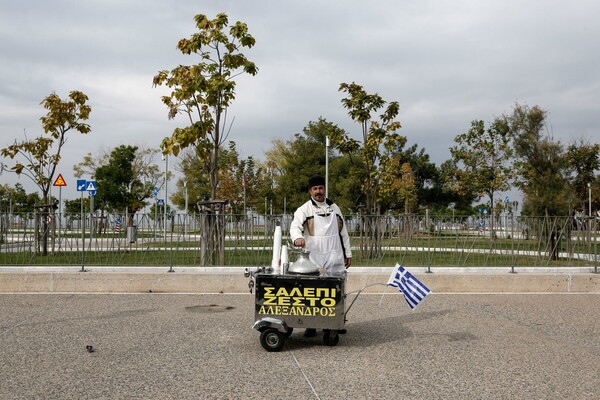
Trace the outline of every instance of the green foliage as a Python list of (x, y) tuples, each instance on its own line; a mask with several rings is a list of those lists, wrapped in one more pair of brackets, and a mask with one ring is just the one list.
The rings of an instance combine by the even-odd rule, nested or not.
[[(221, 149), (219, 173), (219, 179), (221, 183), (217, 192), (217, 199), (227, 199), (235, 214), (243, 214), (244, 200), (244, 187), (246, 194), (246, 204), (247, 208), (261, 206), (268, 182), (263, 168), (259, 166), (252, 156), (240, 161), (238, 152), (234, 142), (229, 142), (228, 149)], [(173, 203), (181, 209), (185, 209), (186, 189), (188, 201), (188, 212), (197, 211), (197, 202), (210, 199), (211, 191), (209, 176), (210, 171), (206, 170), (203, 160), (195, 151), (188, 149), (180, 157), (179, 169), (183, 176), (177, 183), (177, 189), (172, 198)]]
[(506, 121), (502, 119), (497, 119), (486, 129), (483, 120), (472, 121), (470, 130), (466, 133), (456, 136), (455, 141), (456, 145), (450, 148), (456, 170), (454, 172), (456, 187), (457, 191), (462, 194), (472, 194), (480, 196), (487, 195), (493, 205), (494, 194), (510, 188), (511, 171), (509, 163), (512, 156), (512, 150)]
[(98, 183), (98, 192), (95, 199), (96, 207), (115, 212), (134, 211), (148, 204), (145, 200), (151, 197), (152, 190), (161, 176), (156, 165), (146, 163), (139, 153), (137, 146), (129, 146), (123, 145), (113, 149), (105, 164), (98, 167), (95, 171), (95, 176)]
[(183, 175), (177, 182), (177, 188), (171, 199), (180, 209), (185, 209), (185, 190), (187, 185), (188, 199), (188, 211), (191, 212), (197, 210), (196, 203), (199, 201), (204, 201), (209, 199), (211, 195), (210, 183), (207, 171), (205, 171), (201, 158), (194, 149), (188, 148), (179, 157), (178, 171)]
[(131, 205), (130, 190), (130, 186), (133, 180), (133, 172), (132, 165), (137, 147), (123, 145), (114, 149), (111, 153), (107, 164), (97, 168), (95, 175), (98, 187), (97, 194), (95, 198), (95, 207), (104, 209), (115, 212), (121, 212)]
[[(63, 212), (67, 218), (78, 218), (81, 214), (81, 205), (82, 199), (78, 197), (77, 199), (67, 200), (64, 201), (64, 205)], [(90, 195), (83, 195), (83, 205), (84, 213), (90, 209)]]
[(246, 208), (256, 208), (261, 205), (264, 197), (273, 198), (273, 191), (271, 181), (264, 168), (260, 167), (251, 156), (244, 160), (240, 160), (238, 151), (234, 142), (230, 142), (228, 149), (222, 150), (221, 157), (221, 164), (219, 169), (220, 181), (218, 192), (218, 198), (228, 200), (230, 209), (234, 214), (242, 215), (244, 211), (244, 196), (246, 200)]
[(195, 16), (196, 27), (199, 31), (189, 38), (180, 40), (176, 47), (185, 55), (194, 55), (199, 57), (199, 63), (189, 66), (180, 65), (170, 71), (166, 70), (159, 71), (153, 80), (154, 86), (166, 86), (171, 89), (170, 93), (162, 97), (162, 101), (169, 108), (168, 116), (171, 120), (178, 114), (184, 114), (190, 123), (188, 127), (176, 128), (170, 137), (165, 137), (161, 144), (163, 153), (178, 155), (181, 150), (191, 146), (195, 147), (195, 156), (200, 157), (208, 168), (211, 188), (211, 198), (216, 198), (219, 181), (218, 171), (219, 165), (219, 151), (225, 139), (226, 110), (235, 98), (236, 77), (243, 73), (254, 75), (258, 72), (257, 67), (241, 52), (242, 48), (252, 48), (256, 41), (249, 33), (246, 23), (238, 22), (229, 27), (227, 14), (220, 13), (212, 20), (201, 14)]
[(568, 165), (562, 144), (545, 134), (546, 112), (537, 106), (531, 107), (516, 104), (512, 114), (506, 118), (515, 146), (515, 153), (516, 159), (514, 165), (517, 172), (517, 185), (523, 192), (525, 199), (522, 211), (524, 215), (550, 215), (554, 216), (567, 215), (569, 207), (570, 187), (568, 180)]
[(127, 209), (134, 211), (147, 205), (154, 187), (161, 188), (164, 184), (164, 175), (155, 163), (155, 157), (159, 151), (155, 149), (146, 149), (135, 146), (127, 146), (123, 145), (113, 149), (110, 153), (102, 151), (94, 158), (89, 152), (78, 165), (74, 166), (75, 176), (80, 177), (85, 174), (100, 181), (97, 195), (95, 199), (95, 208), (119, 212), (123, 212)]
[(0, 185), (0, 212), (11, 212), (21, 214), (26, 214), (33, 215), (34, 205), (42, 203), (39, 195), (37, 192), (27, 193), (26, 192), (21, 184), (17, 183), (13, 188), (9, 184)]
[(71, 91), (67, 100), (63, 100), (53, 92), (40, 103), (47, 111), (46, 115), (40, 118), (44, 132), (48, 136), (40, 136), (32, 140), (26, 139), (20, 142), (16, 140), (14, 144), (0, 150), (0, 154), (11, 159), (16, 159), (16, 163), (11, 167), (4, 167), (6, 171), (11, 171), (19, 175), (23, 174), (33, 181), (40, 189), (42, 193), (43, 201), (47, 203), (49, 193), (57, 167), (61, 159), (61, 150), (67, 139), (67, 131), (74, 130), (82, 134), (90, 133), (90, 126), (83, 121), (88, 121), (92, 108), (86, 104), (88, 98), (84, 93), (77, 91)]
[[(395, 120), (399, 111), (399, 102), (386, 103), (379, 94), (369, 94), (359, 85), (355, 83), (341, 83), (339, 90), (346, 93), (348, 97), (342, 99), (342, 105), (348, 110), (348, 114), (352, 120), (360, 124), (362, 132), (362, 143), (344, 133), (339, 132), (332, 136), (332, 143), (343, 153), (349, 155), (355, 153), (359, 155), (360, 162), (364, 168), (362, 193), (365, 197), (367, 212), (375, 212), (376, 202), (382, 198), (380, 183), (381, 178), (380, 174), (381, 169), (392, 168), (397, 161), (392, 158), (382, 156), (383, 147), (388, 151), (402, 148), (406, 141), (405, 137), (396, 133), (401, 127), (400, 122)], [(389, 167), (385, 165), (386, 161), (392, 163)], [(381, 111), (380, 115), (374, 117), (374, 115)], [(386, 193), (382, 197), (390, 197)]]
[(156, 201), (151, 203), (149, 209), (148, 216), (151, 220), (156, 221), (165, 221), (165, 210), (166, 212), (166, 219), (173, 219), (175, 216), (175, 210), (168, 203), (166, 206), (166, 211), (165, 209), (165, 205), (158, 205)]
[[(77, 91), (71, 91), (67, 100), (62, 100), (59, 96), (53, 93), (45, 98), (41, 104), (47, 111), (46, 115), (40, 118), (44, 132), (48, 136), (41, 136), (31, 140), (27, 139), (23, 140), (0, 150), (0, 155), (17, 161), (14, 165), (7, 168), (3, 166), (3, 170), (11, 171), (19, 175), (25, 175), (37, 185), (42, 193), (42, 202), (47, 205), (50, 203), (49, 193), (57, 167), (61, 159), (61, 151), (67, 139), (66, 133), (72, 129), (82, 134), (88, 134), (91, 128), (85, 121), (89, 119), (91, 107), (86, 104), (88, 98), (84, 93)], [(44, 217), (42, 221), (42, 255), (46, 256), (48, 252), (48, 236), (47, 221)]]
[(577, 143), (573, 143), (568, 146), (565, 156), (568, 170), (569, 170), (569, 180), (574, 190), (574, 198), (568, 200), (581, 210), (587, 210), (589, 206), (589, 189), (591, 189), (592, 195), (592, 207), (594, 211), (600, 209), (600, 184), (599, 177), (595, 175), (600, 168), (600, 144), (592, 144), (581, 140)]
[[(321, 117), (315, 122), (311, 120), (301, 133), (294, 134), (294, 139), (286, 142), (282, 149), (282, 157), (285, 161), (284, 166), (279, 169), (282, 173), (274, 178), (277, 185), (276, 194), (277, 198), (282, 201), (285, 196), (288, 209), (293, 210), (308, 200), (308, 179), (315, 174), (325, 176), (326, 154), (326, 138), (342, 136), (346, 133), (337, 126)], [(360, 204), (361, 198), (358, 190), (360, 186), (357, 179), (358, 171), (350, 161), (349, 157), (339, 157), (330, 147), (329, 162), (329, 179), (328, 196), (343, 209), (351, 209)]]

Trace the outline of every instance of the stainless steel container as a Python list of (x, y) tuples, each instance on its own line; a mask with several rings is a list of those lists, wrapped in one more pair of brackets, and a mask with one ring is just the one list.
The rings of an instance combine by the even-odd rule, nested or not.
[(297, 259), (294, 263), (290, 265), (287, 271), (288, 274), (305, 275), (319, 275), (320, 272), (318, 267), (310, 261), (309, 256), (310, 252), (306, 250), (302, 249), (299, 254)]

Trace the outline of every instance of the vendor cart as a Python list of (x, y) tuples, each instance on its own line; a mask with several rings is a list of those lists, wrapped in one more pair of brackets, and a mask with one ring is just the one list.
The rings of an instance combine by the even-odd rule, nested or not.
[(326, 345), (333, 346), (337, 345), (339, 341), (339, 334), (344, 331), (345, 318), (346, 312), (344, 303), (346, 275), (338, 277), (280, 274), (258, 273), (254, 275), (255, 295), (255, 322), (253, 328), (261, 332), (260, 341), (262, 347), (268, 351), (279, 351), (284, 345), (286, 338), (290, 336), (294, 328), (313, 329), (323, 329), (323, 340)]

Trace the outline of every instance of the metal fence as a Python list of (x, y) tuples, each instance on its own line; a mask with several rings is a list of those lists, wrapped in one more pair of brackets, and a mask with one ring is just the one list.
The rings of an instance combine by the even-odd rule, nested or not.
[[(346, 225), (351, 236), (354, 266), (390, 266), (397, 262), (409, 266), (504, 267), (598, 266), (600, 262), (597, 249), (599, 220), (591, 218), (501, 216), (496, 218), (471, 216), (446, 219), (414, 215), (404, 216), (375, 216), (353, 215), (346, 218)], [(0, 265), (7, 266), (43, 265), (48, 266), (100, 265), (113, 266), (200, 266), (201, 233), (198, 214), (173, 214), (169, 216), (137, 213), (128, 218), (121, 215), (103, 214), (5, 214), (0, 214)], [(225, 214), (225, 249), (224, 266), (250, 266), (271, 265), (273, 233), (278, 222), (282, 227), (285, 243), (289, 244), (288, 231), (292, 215), (241, 215)]]

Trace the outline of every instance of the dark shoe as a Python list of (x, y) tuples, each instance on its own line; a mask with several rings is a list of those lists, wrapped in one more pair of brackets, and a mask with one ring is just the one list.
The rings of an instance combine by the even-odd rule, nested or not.
[(312, 328), (307, 328), (304, 332), (304, 337), (306, 337), (308, 338), (316, 336), (316, 329)]

